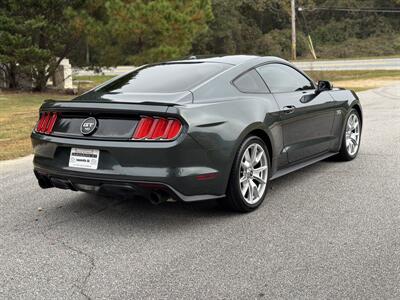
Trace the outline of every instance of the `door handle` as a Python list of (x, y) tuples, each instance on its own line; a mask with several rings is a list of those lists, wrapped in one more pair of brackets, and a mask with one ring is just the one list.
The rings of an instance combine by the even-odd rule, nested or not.
[(287, 114), (293, 113), (295, 111), (296, 107), (294, 106), (287, 106), (283, 107), (283, 112)]

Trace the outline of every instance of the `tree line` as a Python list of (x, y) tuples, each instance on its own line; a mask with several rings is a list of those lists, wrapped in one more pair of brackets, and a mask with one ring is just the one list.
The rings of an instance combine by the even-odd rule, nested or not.
[[(190, 55), (241, 54), (274, 55), (286, 58), (290, 57), (290, 0), (78, 0), (0, 0), (0, 67), (10, 88), (18, 88), (18, 77), (23, 76), (33, 77), (36, 90), (43, 90), (62, 59), (68, 57), (73, 65), (99, 67), (121, 65), (137, 65), (171, 59), (181, 58)], [(376, 12), (374, 8), (400, 9), (400, 0), (297, 0), (296, 5), (305, 9), (297, 12), (297, 55), (304, 58), (311, 57), (307, 39), (308, 34), (312, 38), (317, 56), (321, 58), (392, 55), (400, 53), (400, 13)], [(331, 8), (371, 8), (369, 12), (353, 10), (336, 11)]]

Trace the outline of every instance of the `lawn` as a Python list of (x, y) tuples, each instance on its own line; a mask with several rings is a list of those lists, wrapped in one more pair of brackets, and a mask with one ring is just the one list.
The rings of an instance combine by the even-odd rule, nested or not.
[[(0, 92), (0, 160), (12, 159), (30, 154), (32, 149), (29, 137), (32, 129), (36, 124), (38, 117), (38, 109), (45, 99), (55, 99), (66, 100), (74, 97), (69, 95), (50, 93), (9, 92)], [(75, 83), (78, 87), (78, 94), (86, 91), (112, 78), (112, 76), (79, 76), (73, 78), (75, 82), (78, 81), (79, 85)]]
[[(63, 100), (73, 98), (69, 95), (45, 93), (0, 92), (0, 160), (11, 159), (31, 154), (30, 133), (38, 118), (38, 110), (42, 102), (46, 99), (61, 99)], [(358, 91), (396, 83), (400, 83), (400, 71), (325, 71), (323, 72), (316, 71), (307, 73), (315, 80), (327, 80), (332, 81), (335, 86), (354, 89)], [(79, 82), (79, 92), (87, 90), (113, 77), (111, 76), (78, 76), (74, 78), (75, 83)]]
[(31, 146), (29, 137), (30, 133), (38, 118), (38, 109), (43, 101), (46, 99), (67, 99), (72, 97), (58, 94), (42, 93), (16, 93), (2, 92), (0, 95), (0, 160), (10, 159), (26, 155), (31, 153)]
[[(400, 58), (400, 55), (398, 54), (392, 54), (394, 55), (376, 56), (359, 56), (340, 58), (320, 58), (316, 61), (340, 61), (359, 60), (364, 60), (379, 59), (383, 59)], [(312, 58), (308, 58), (298, 57), (296, 61), (299, 62), (306, 62), (310, 61), (314, 62), (316, 60)], [(291, 62), (293, 62), (292, 59)]]
[(88, 90), (114, 77), (115, 76), (99, 75), (97, 76), (73, 76), (73, 81), (75, 86), (77, 87), (78, 93), (83, 93), (83, 92)]
[(306, 71), (307, 74), (312, 77), (315, 81), (320, 80), (328, 80), (333, 83), (334, 87), (341, 87), (353, 90), (357, 92), (359, 91), (381, 87), (386, 85), (399, 84), (400, 82), (400, 71), (394, 70), (360, 70), (358, 71)]

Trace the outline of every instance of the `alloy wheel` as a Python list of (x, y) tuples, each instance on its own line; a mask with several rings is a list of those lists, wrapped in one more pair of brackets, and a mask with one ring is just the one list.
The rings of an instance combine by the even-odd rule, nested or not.
[(268, 165), (267, 156), (264, 149), (261, 145), (257, 143), (253, 143), (248, 146), (242, 155), (240, 167), (239, 178), (240, 190), (244, 199), (248, 204), (253, 205), (259, 201), (263, 195), (266, 188), (268, 177)]
[(357, 115), (353, 113), (349, 117), (346, 126), (346, 147), (348, 154), (352, 156), (356, 154), (358, 150), (359, 146), (360, 138), (360, 123)]

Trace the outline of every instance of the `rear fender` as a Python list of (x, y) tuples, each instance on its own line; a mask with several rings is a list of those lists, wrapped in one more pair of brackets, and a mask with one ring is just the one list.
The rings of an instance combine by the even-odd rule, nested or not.
[[(171, 108), (178, 110), (180, 115), (188, 122), (188, 134), (205, 150), (210, 161), (210, 166), (219, 170), (222, 181), (227, 185), (235, 156), (241, 144), (245, 138), (255, 130), (259, 130), (265, 133), (271, 142), (272, 149), (279, 148), (279, 139), (275, 138), (282, 135), (280, 131), (280, 126), (274, 126), (275, 122), (279, 122), (279, 115), (278, 108), (274, 99), (268, 97), (272, 95), (244, 95), (210, 103), (201, 103)], [(275, 158), (275, 150), (271, 155)]]
[(246, 138), (252, 135), (258, 136), (258, 137), (262, 138), (268, 149), (269, 155), (270, 157), (271, 169), (273, 173), (276, 171), (278, 163), (279, 153), (280, 153), (279, 149), (283, 149), (283, 144), (282, 135), (275, 130), (270, 130), (264, 122), (257, 122), (250, 125), (244, 129), (237, 141), (234, 148), (231, 159), (231, 168), (232, 170), (234, 160), (242, 144)]

